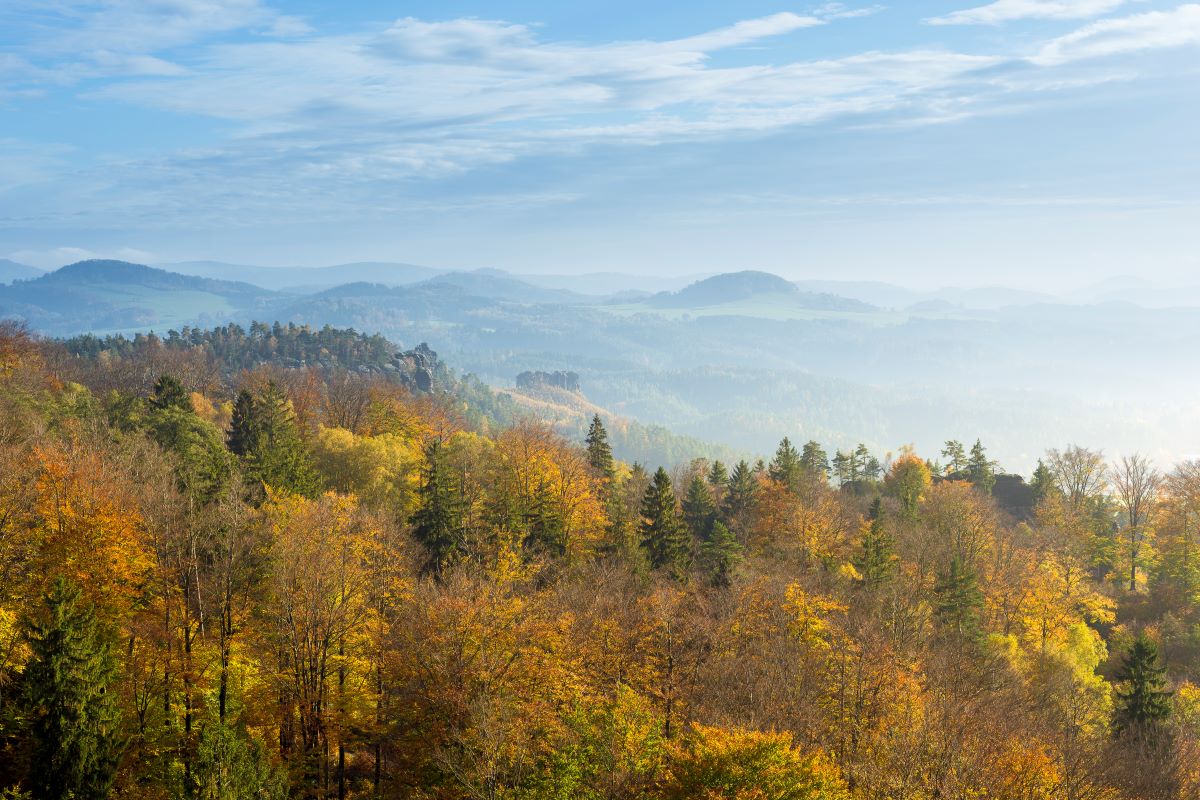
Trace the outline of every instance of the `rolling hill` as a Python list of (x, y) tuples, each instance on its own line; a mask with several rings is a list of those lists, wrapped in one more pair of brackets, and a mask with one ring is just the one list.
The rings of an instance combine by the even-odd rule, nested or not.
[(23, 264), (6, 259), (0, 259), (0, 284), (10, 283), (17, 280), (26, 280), (38, 277), (43, 274), (43, 271), (34, 267)]

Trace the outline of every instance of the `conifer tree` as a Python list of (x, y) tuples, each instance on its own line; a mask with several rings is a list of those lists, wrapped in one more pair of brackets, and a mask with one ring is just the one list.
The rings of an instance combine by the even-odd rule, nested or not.
[(801, 468), (809, 475), (815, 477), (823, 483), (828, 481), (830, 467), (828, 455), (818, 442), (810, 440), (803, 447), (800, 458)]
[(975, 640), (981, 636), (980, 620), (984, 598), (973, 569), (955, 555), (944, 573), (940, 574), (935, 588), (937, 616), (944, 629), (959, 639)]
[(25, 697), (31, 721), (33, 748), (29, 780), (34, 796), (40, 800), (99, 800), (106, 797), (114, 780), (122, 748), (116, 692), (108, 691), (115, 686), (117, 671), (110, 638), (97, 622), (92, 609), (81, 602), (81, 589), (60, 575), (45, 596), (43, 614), (27, 624), (26, 637), (32, 655), (25, 669)]
[(967, 459), (965, 447), (959, 440), (947, 440), (941, 453), (942, 457), (946, 459), (946, 470), (950, 476), (965, 469), (967, 464)]
[(272, 381), (259, 395), (255, 396), (244, 390), (240, 392), (235, 401), (228, 443), (230, 450), (240, 457), (249, 476), (265, 485), (309, 497), (315, 496), (320, 488), (320, 479), (308, 449), (300, 436), (291, 403), (286, 394)]
[(864, 585), (868, 588), (876, 588), (886, 582), (894, 572), (896, 564), (894, 541), (886, 529), (882, 515), (882, 503), (877, 497), (872, 506), (869, 524), (864, 529), (860, 552), (855, 556), (853, 563), (862, 576)]
[(705, 538), (701, 540), (699, 547), (699, 560), (701, 568), (713, 586), (726, 587), (730, 585), (733, 571), (742, 559), (742, 549), (736, 538), (723, 522), (715, 520)]
[(440, 578), (444, 570), (458, 555), (462, 545), (462, 508), (458, 488), (450, 470), (444, 463), (441, 443), (435, 440), (427, 447), (425, 456), (426, 464), (419, 493), (419, 505), (412, 518), (413, 536), (426, 548), (427, 556), (424, 571)]
[(707, 475), (707, 479), (710, 486), (716, 491), (719, 486), (722, 490), (728, 482), (728, 471), (724, 464), (719, 460), (714, 460), (710, 466)]
[(682, 578), (687, 571), (690, 552), (690, 545), (687, 529), (679, 518), (676, 507), (676, 499), (669, 475), (661, 466), (656, 472), (643, 497), (642, 508), (641, 539), (651, 567), (655, 569), (668, 569), (678, 578)]
[(736, 531), (744, 522), (754, 507), (755, 493), (755, 484), (754, 475), (749, 464), (744, 459), (736, 465), (728, 480), (727, 489), (722, 508), (723, 520)]
[(987, 494), (991, 493), (996, 481), (995, 470), (995, 462), (989, 460), (980, 440), (977, 440), (971, 450), (966, 467), (969, 480), (974, 486)]
[(1051, 495), (1058, 487), (1053, 473), (1040, 457), (1029, 484), (1032, 490), (1035, 503)]
[(705, 481), (698, 473), (692, 476), (682, 504), (683, 518), (693, 536), (699, 540), (705, 539), (708, 535), (713, 524), (716, 520), (716, 511), (711, 491)]
[(1165, 667), (1161, 665), (1157, 645), (1142, 632), (1134, 641), (1125, 657), (1121, 668), (1115, 677), (1118, 684), (1117, 697), (1118, 701), (1113, 720), (1114, 730), (1118, 735), (1148, 736), (1157, 733), (1159, 724), (1168, 718), (1171, 712), (1170, 699), (1171, 693), (1165, 689)]
[(608, 439), (608, 435), (599, 414), (595, 414), (592, 420), (585, 439), (589, 464), (605, 480), (612, 480), (615, 473), (615, 464), (613, 454)]
[(179, 408), (191, 411), (190, 397), (182, 383), (175, 377), (168, 375), (161, 375), (154, 385), (153, 393), (148, 400), (150, 406), (157, 409)]
[(786, 436), (780, 443), (774, 456), (768, 468), (768, 474), (774, 480), (792, 490), (798, 488), (802, 474), (800, 455)]

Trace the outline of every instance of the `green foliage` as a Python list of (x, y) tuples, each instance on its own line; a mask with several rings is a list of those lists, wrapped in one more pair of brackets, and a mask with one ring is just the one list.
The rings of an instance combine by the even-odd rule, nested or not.
[(726, 587), (730, 585), (733, 572), (743, 558), (743, 550), (736, 538), (724, 523), (715, 520), (706, 536), (700, 541), (698, 555), (699, 565), (711, 585), (718, 587)]
[(596, 473), (606, 480), (611, 481), (615, 472), (615, 465), (612, 450), (608, 440), (608, 434), (599, 415), (594, 415), (585, 439), (589, 463)]
[(683, 519), (693, 536), (698, 540), (702, 540), (708, 536), (716, 519), (716, 510), (711, 490), (702, 476), (698, 474), (694, 474), (689, 482), (686, 494), (682, 502)]
[(887, 529), (882, 514), (882, 505), (878, 497), (872, 506), (870, 523), (865, 527), (859, 552), (852, 561), (862, 577), (864, 585), (868, 588), (876, 588), (883, 584), (893, 575), (897, 565), (894, 541)]
[(987, 494), (991, 493), (996, 481), (996, 463), (987, 457), (986, 451), (978, 439), (971, 449), (965, 470), (968, 480), (978, 489)]
[(939, 576), (935, 588), (937, 617), (944, 631), (959, 639), (978, 640), (982, 634), (980, 623), (984, 599), (974, 570), (956, 555), (951, 560), (947, 568)]
[(425, 548), (427, 555), (424, 572), (440, 577), (445, 569), (460, 554), (463, 542), (463, 532), (462, 505), (458, 486), (451, 469), (445, 463), (443, 445), (435, 440), (426, 449), (426, 464), (420, 489), (418, 507), (412, 518), (413, 535)]
[(679, 517), (676, 507), (676, 499), (669, 475), (661, 466), (656, 472), (643, 497), (641, 508), (642, 523), (640, 529), (642, 546), (646, 552), (650, 566), (655, 569), (666, 569), (678, 578), (683, 578), (689, 566), (690, 544), (687, 529)]
[(1115, 677), (1118, 685), (1116, 707), (1113, 720), (1114, 731), (1120, 735), (1148, 736), (1158, 732), (1160, 725), (1171, 715), (1170, 692), (1166, 690), (1165, 667), (1161, 665), (1157, 644), (1143, 633), (1136, 638), (1124, 658), (1122, 666)]
[(786, 436), (780, 443), (773, 458), (768, 467), (768, 473), (771, 478), (790, 489), (795, 490), (799, 487), (804, 471), (800, 455)]
[(319, 492), (321, 483), (308, 448), (300, 436), (291, 404), (286, 395), (274, 382), (270, 383), (255, 396), (246, 390), (241, 391), (235, 400), (228, 442), (230, 451), (240, 457), (247, 476), (268, 486), (311, 498)]
[(42, 800), (97, 800), (107, 796), (114, 779), (123, 745), (119, 732), (120, 714), (115, 691), (117, 668), (109, 636), (99, 625), (91, 608), (82, 603), (80, 589), (65, 578), (57, 577), (45, 597), (42, 612), (27, 624), (26, 636), (31, 656), (25, 672), (25, 699), (31, 724), (33, 747), (29, 781), (34, 796)]
[(823, 483), (828, 480), (830, 467), (828, 455), (818, 442), (810, 440), (803, 447), (800, 457), (801, 468), (809, 475), (813, 476)]
[(288, 797), (286, 773), (271, 762), (262, 743), (247, 735), (244, 730), (217, 722), (204, 725), (200, 733), (192, 778), (196, 789), (190, 796), (198, 800), (283, 800)]

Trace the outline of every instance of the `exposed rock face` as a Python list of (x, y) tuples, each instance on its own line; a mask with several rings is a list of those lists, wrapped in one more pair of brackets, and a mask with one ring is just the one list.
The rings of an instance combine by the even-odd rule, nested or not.
[(556, 371), (552, 372), (534, 371), (527, 371), (519, 374), (516, 378), (516, 388), (526, 390), (547, 387), (553, 387), (563, 389), (572, 392), (580, 392), (579, 374), (572, 371)]
[(424, 342), (411, 350), (400, 352), (394, 358), (394, 363), (400, 374), (400, 382), (411, 389), (424, 393), (432, 393), (439, 363), (437, 354)]

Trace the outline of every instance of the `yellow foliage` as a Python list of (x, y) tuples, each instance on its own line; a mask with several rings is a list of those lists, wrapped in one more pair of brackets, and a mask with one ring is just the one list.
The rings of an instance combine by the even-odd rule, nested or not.
[(786, 588), (784, 608), (791, 620), (791, 634), (807, 646), (821, 649), (828, 648), (838, 629), (831, 617), (842, 614), (849, 610), (847, 606), (835, 600), (806, 592), (798, 583), (793, 583)]

